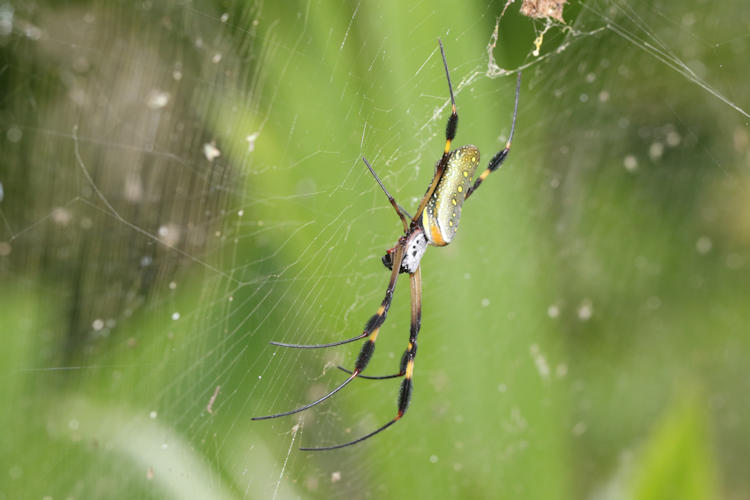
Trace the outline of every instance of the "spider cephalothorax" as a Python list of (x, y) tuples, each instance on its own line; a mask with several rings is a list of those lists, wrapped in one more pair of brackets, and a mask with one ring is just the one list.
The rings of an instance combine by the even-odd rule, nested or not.
[[(293, 410), (261, 417), (254, 417), (253, 420), (269, 419), (297, 413), (325, 401), (356, 378), (373, 379), (403, 378), (400, 389), (396, 416), (381, 427), (357, 439), (338, 445), (314, 448), (301, 448), (305, 450), (330, 450), (356, 444), (384, 430), (402, 418), (408, 407), (413, 386), (412, 379), (417, 348), (417, 338), (421, 325), (421, 272), (420, 263), (428, 245), (444, 246), (450, 243), (456, 234), (463, 204), (487, 177), (502, 164), (510, 150), (516, 120), (521, 74), (517, 79), (514, 110), (509, 137), (504, 148), (491, 159), (486, 169), (471, 183), (479, 161), (479, 150), (474, 146), (464, 146), (452, 151), (450, 147), (456, 133), (458, 120), (454, 96), (443, 46), (439, 43), (450, 94), (452, 109), (446, 128), (446, 144), (441, 158), (438, 162), (431, 182), (413, 218), (395, 201), (365, 158), (362, 159), (388, 198), (403, 225), (403, 234), (396, 243), (382, 258), (382, 262), (391, 272), (390, 280), (383, 300), (375, 313), (366, 323), (361, 334), (345, 340), (324, 344), (307, 345), (270, 342), (277, 346), (308, 349), (329, 347), (365, 339), (353, 369), (339, 368), (350, 375), (346, 380), (326, 395), (313, 402)], [(402, 273), (409, 274), (411, 295), (411, 319), (409, 340), (401, 360), (398, 373), (384, 376), (368, 376), (362, 375), (374, 352), (375, 342), (389, 310), (398, 277)]]
[(400, 246), (404, 248), (404, 252), (401, 262), (400, 273), (406, 273), (410, 274), (416, 272), (428, 245), (428, 241), (421, 226), (418, 226), (412, 230), (406, 236), (402, 236), (394, 247), (388, 250), (381, 260), (388, 269), (392, 269), (393, 263), (393, 255), (396, 249)]

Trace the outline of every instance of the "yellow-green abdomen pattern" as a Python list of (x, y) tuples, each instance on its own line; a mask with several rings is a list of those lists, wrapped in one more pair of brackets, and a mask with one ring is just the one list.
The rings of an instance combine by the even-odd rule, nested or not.
[(473, 176), (479, 163), (480, 154), (477, 147), (470, 145), (459, 147), (450, 154), (445, 171), (437, 187), (427, 204), (421, 217), (422, 226), (431, 245), (442, 246), (449, 244), (456, 234), (466, 193), (471, 185)]

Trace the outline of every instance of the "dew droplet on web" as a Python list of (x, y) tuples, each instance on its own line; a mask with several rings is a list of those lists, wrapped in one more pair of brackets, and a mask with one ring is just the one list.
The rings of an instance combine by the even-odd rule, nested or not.
[(649, 151), (649, 157), (653, 160), (657, 160), (661, 158), (663, 154), (664, 148), (663, 143), (659, 142), (655, 142), (650, 145)]
[(164, 243), (170, 246), (174, 246), (180, 241), (181, 235), (181, 230), (179, 226), (175, 224), (170, 223), (161, 226), (158, 228), (157, 233)]
[(701, 236), (696, 242), (696, 249), (700, 254), (704, 255), (708, 253), (712, 248), (712, 241), (709, 237), (705, 236)]
[(203, 151), (204, 155), (209, 162), (212, 162), (221, 155), (220, 151), (216, 146), (214, 142), (209, 143), (205, 143), (203, 147)]
[(623, 164), (626, 170), (632, 172), (636, 170), (638, 166), (638, 162), (636, 157), (633, 155), (626, 155), (623, 161)]
[(559, 306), (555, 304), (551, 304), (553, 305), (548, 306), (547, 311), (548, 316), (551, 318), (556, 318), (559, 316), (560, 312)]
[(681, 140), (681, 137), (679, 133), (673, 130), (667, 133), (666, 139), (667, 145), (671, 147), (675, 147), (680, 144)]
[(170, 94), (168, 92), (157, 89), (153, 89), (149, 94), (147, 101), (147, 106), (149, 109), (156, 110), (164, 108), (168, 103), (170, 98)]
[(73, 216), (70, 210), (66, 208), (62, 207), (56, 207), (52, 212), (51, 216), (53, 221), (57, 224), (64, 226), (68, 225), (71, 221)]
[(23, 135), (21, 129), (15, 126), (11, 126), (6, 133), (6, 137), (9, 142), (16, 143), (20, 141)]
[(593, 313), (593, 308), (590, 300), (586, 299), (579, 307), (577, 311), (578, 318), (583, 321), (587, 321), (592, 317)]
[(244, 139), (248, 142), (248, 152), (253, 152), (255, 148), (255, 144), (260, 132), (255, 132), (245, 137), (247, 138)]
[(545, 357), (541, 352), (537, 343), (530, 346), (530, 352), (540, 375), (544, 380), (548, 379), (550, 374), (550, 370), (549, 366)]

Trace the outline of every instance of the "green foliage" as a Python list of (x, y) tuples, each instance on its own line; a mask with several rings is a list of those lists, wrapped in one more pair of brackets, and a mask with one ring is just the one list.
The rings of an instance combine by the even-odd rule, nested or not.
[(690, 500), (704, 500), (718, 498), (715, 457), (710, 445), (711, 440), (704, 408), (705, 403), (703, 398), (692, 398), (671, 408), (654, 430), (645, 445), (638, 460), (639, 465), (634, 480), (634, 498), (638, 500), (656, 500), (672, 498)]
[[(140, 1), (0, 2), (0, 13), (13, 3), (12, 33), (0, 35), (0, 271), (0, 396), (6, 403), (0, 414), (0, 500), (6, 498), (579, 498), (694, 499), (747, 497), (748, 353), (750, 227), (747, 208), (749, 136), (747, 118), (715, 94), (747, 109), (747, 17), (739, 2), (623, 5), (611, 0), (573, 4), (566, 28), (521, 18), (514, 3), (499, 21), (499, 39), (490, 54), (507, 75), (487, 76), (489, 42), (506, 2), (257, 2), (234, 1), (144, 2)], [(328, 342), (356, 335), (382, 298), (387, 277), (379, 258), (398, 236), (401, 226), (361, 161), (364, 154), (401, 205), (412, 211), (442, 150), (449, 100), (436, 38), (444, 41), (461, 119), (455, 145), (477, 144), (485, 162), (504, 145), (510, 124), (516, 68), (525, 65), (515, 140), (508, 160), (464, 206), (460, 233), (449, 247), (429, 250), (423, 261), (424, 311), (411, 408), (403, 420), (367, 443), (333, 453), (303, 454), (296, 447), (335, 444), (371, 431), (394, 415), (399, 382), (357, 381), (319, 408), (273, 422), (250, 422), (250, 417), (297, 407), (340, 383), (336, 364), (351, 366), (360, 346), (301, 352), (270, 347), (267, 341)], [(405, 346), (409, 329), (408, 280), (402, 276), (369, 373), (393, 373)]]

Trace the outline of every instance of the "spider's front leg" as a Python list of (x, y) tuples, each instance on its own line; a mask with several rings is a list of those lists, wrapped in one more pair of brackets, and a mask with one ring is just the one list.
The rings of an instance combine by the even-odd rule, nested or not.
[(420, 203), (416, 212), (411, 221), (411, 228), (415, 227), (430, 198), (431, 198), (444, 174), (450, 155), (451, 144), (456, 135), (458, 123), (458, 117), (452, 85), (444, 49), (442, 43), (442, 41), (438, 40), (449, 89), (451, 104), (451, 114), (447, 122), (446, 129), (446, 143), (444, 149), (443, 155), (436, 165), (435, 173), (431, 182)]
[(509, 153), (516, 123), (519, 96), (521, 80), (521, 74), (519, 71), (517, 78), (515, 97), (514, 111), (513, 116), (510, 133), (504, 149), (495, 154), (495, 155), (490, 161), (487, 168), (483, 171), (466, 193), (465, 200), (469, 198), (470, 196), (489, 175), (501, 166)]

